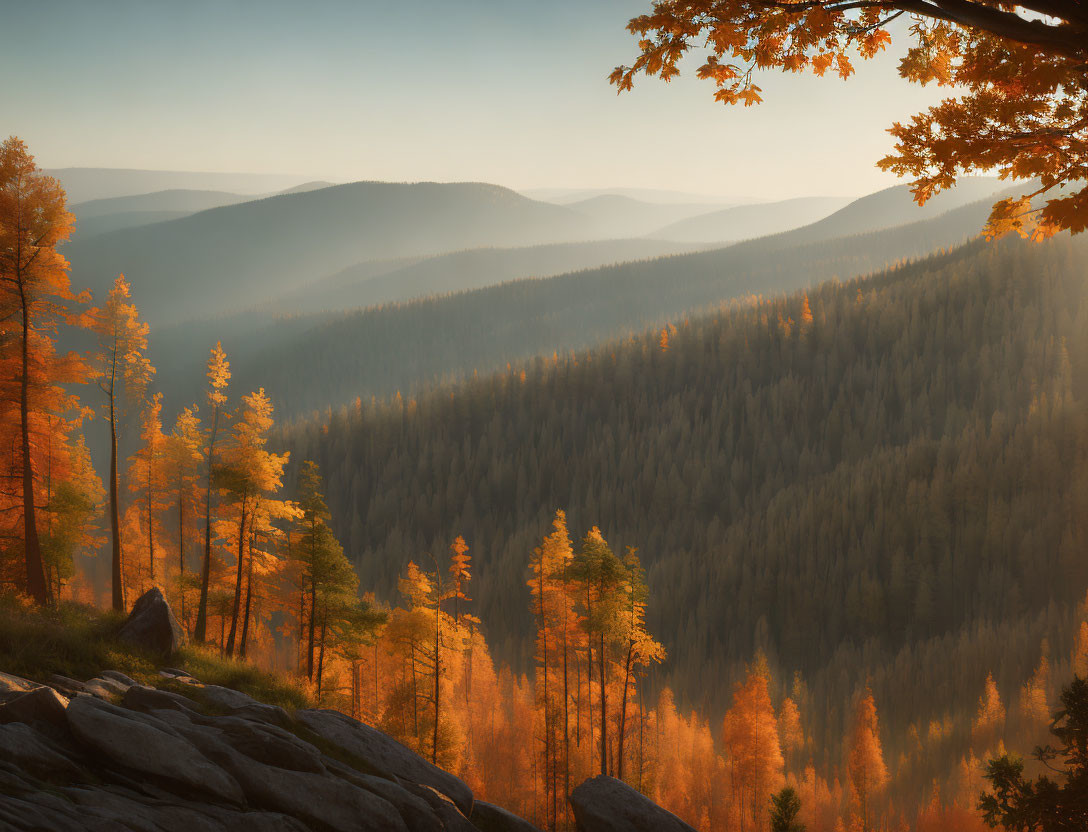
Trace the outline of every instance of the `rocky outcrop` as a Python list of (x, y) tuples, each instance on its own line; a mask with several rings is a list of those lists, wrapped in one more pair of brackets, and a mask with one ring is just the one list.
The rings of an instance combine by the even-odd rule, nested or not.
[[(138, 832), (215, 832), (242, 829), (263, 832), (348, 832), (540, 832), (532, 824), (498, 807), (475, 800), (466, 783), (436, 767), (381, 732), (337, 712), (315, 709), (290, 714), (232, 689), (203, 684), (183, 670), (160, 670), (173, 689), (163, 690), (141, 684), (120, 672), (106, 670), (86, 682), (58, 677), (55, 685), (43, 685), (0, 673), (0, 830), (134, 830)], [(686, 832), (689, 828), (618, 781), (598, 777), (576, 790), (571, 802), (583, 832), (618, 831)]]
[(373, 773), (388, 779), (396, 778), (430, 787), (451, 800), (462, 814), (471, 815), (473, 800), (472, 792), (463, 781), (428, 762), (384, 733), (336, 711), (315, 709), (299, 711), (296, 716), (300, 723), (323, 739), (373, 767)]
[(570, 800), (579, 832), (696, 832), (693, 828), (657, 805), (622, 781), (603, 775), (599, 775), (584, 782), (572, 791)]
[(475, 827), (482, 832), (541, 832), (538, 828), (523, 819), (500, 807), (481, 801), (475, 801), (470, 819)]
[(119, 639), (138, 648), (168, 656), (185, 644), (186, 638), (161, 590), (155, 586), (142, 595), (135, 603), (129, 616), (118, 635)]
[(186, 691), (155, 689), (112, 670), (86, 681), (62, 680), (70, 699), (53, 688), (6, 675), (0, 708), (0, 828), (22, 830), (177, 830), (181, 832), (245, 829), (291, 832), (297, 830), (399, 832), (479, 832), (460, 807), (472, 811), (472, 793), (462, 781), (439, 770), (380, 732), (334, 712), (305, 710), (294, 716), (231, 689), (202, 684), (184, 671), (163, 674)]

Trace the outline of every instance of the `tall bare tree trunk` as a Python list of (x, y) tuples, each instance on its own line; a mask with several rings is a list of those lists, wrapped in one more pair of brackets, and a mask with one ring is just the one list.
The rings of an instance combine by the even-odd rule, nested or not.
[(617, 779), (623, 780), (623, 754), (626, 724), (626, 714), (628, 690), (633, 653), (634, 642), (630, 642), (625, 663), (624, 680), (622, 691), (619, 724), (619, 731), (617, 741), (617, 752), (616, 763)]
[(124, 587), (123, 555), (121, 545), (119, 515), (116, 414), (113, 382), (111, 380), (110, 405), (110, 426), (111, 444), (109, 497), (110, 501), (110, 516), (112, 539), (112, 556), (111, 560), (112, 578), (112, 605), (114, 610), (123, 612), (127, 609)]
[(247, 648), (252, 599), (252, 576), (253, 566), (252, 543), (251, 540), (250, 553), (247, 567), (246, 578), (246, 598), (243, 616), (240, 649), (239, 653), (241, 658), (245, 659), (247, 655)]
[(45, 576), (40, 543), (37, 530), (34, 500), (33, 473), (30, 440), (29, 415), (29, 324), (28, 303), (21, 280), (19, 284), (22, 308), (22, 370), (20, 403), (21, 427), (24, 540), (27, 593), (40, 605), (51, 602), (51, 592)]
[(226, 648), (226, 656), (233, 656), (239, 615), (240, 611), (245, 558), (244, 559), (246, 514), (247, 502), (246, 496), (243, 492), (240, 516), (237, 559), (236, 582), (230, 628)]
[(212, 430), (209, 440), (207, 470), (204, 555), (201, 573), (201, 588), (196, 622), (194, 628), (194, 639), (198, 642), (204, 642), (206, 638), (207, 607), (211, 564), (211, 512), (214, 451), (217, 434), (219, 415), (219, 409), (217, 405), (214, 410)]

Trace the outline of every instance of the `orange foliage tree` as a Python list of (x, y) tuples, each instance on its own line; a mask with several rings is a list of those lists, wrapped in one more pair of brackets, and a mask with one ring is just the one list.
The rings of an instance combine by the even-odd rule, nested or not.
[(775, 714), (769, 691), (770, 674), (764, 659), (760, 657), (748, 673), (746, 680), (735, 692), (732, 706), (725, 716), (722, 735), (723, 743), (729, 754), (730, 779), (738, 829), (760, 829), (764, 827), (765, 812), (770, 796), (781, 780), (784, 766)]
[(871, 691), (866, 691), (866, 695), (859, 700), (855, 709), (854, 722), (848, 752), (848, 768), (852, 789), (859, 808), (862, 828), (866, 832), (872, 828), (873, 803), (883, 790), (888, 781), (888, 773), (884, 760), (879, 731), (876, 703)]
[(72, 404), (57, 383), (82, 380), (73, 358), (57, 359), (53, 338), (57, 323), (70, 315), (66, 302), (74, 300), (67, 273), (68, 264), (55, 247), (69, 236), (75, 218), (67, 211), (65, 194), (59, 183), (41, 172), (23, 142), (13, 136), (0, 145), (0, 347), (3, 351), (4, 387), (15, 387), (4, 396), (5, 421), (10, 418), (9, 403), (18, 402), (15, 437), (19, 463), (13, 470), (21, 484), (21, 494), (7, 509), (20, 515), (24, 556), (20, 588), (41, 605), (52, 599), (51, 585), (46, 579), (36, 513), (39, 487), (35, 471), (36, 438), (50, 432), (49, 415), (67, 411)]
[(196, 621), (194, 627), (194, 640), (205, 642), (212, 560), (212, 520), (213, 476), (216, 444), (222, 410), (227, 401), (226, 390), (231, 375), (229, 363), (219, 341), (210, 353), (207, 369), (208, 386), (206, 395), (211, 409), (211, 422), (208, 428), (205, 453), (206, 469), (204, 527), (204, 547), (200, 578), (200, 591)]
[(155, 371), (144, 354), (147, 348), (148, 325), (139, 321), (136, 306), (129, 302), (131, 288), (123, 275), (118, 275), (104, 306), (88, 311), (87, 318), (89, 326), (98, 336), (99, 350), (94, 359), (98, 385), (105, 397), (102, 412), (110, 427), (109, 509), (112, 545), (111, 571), (112, 581), (112, 605), (116, 611), (126, 610), (126, 601), (119, 501), (118, 444), (119, 428), (126, 404), (138, 404), (143, 401), (151, 376)]
[[(1033, 190), (1018, 198), (1000, 200), (994, 207), (986, 230), (992, 237), (1012, 231), (1042, 239), (1066, 228), (1078, 233), (1088, 227), (1088, 19), (1084, 3), (1030, 0), (1014, 4), (991, 0), (655, 0), (651, 12), (631, 19), (627, 28), (639, 38), (639, 53), (631, 65), (616, 67), (609, 80), (621, 90), (630, 89), (638, 72), (668, 80), (679, 74), (679, 62), (690, 50), (706, 48), (696, 75), (716, 85), (715, 99), (723, 103), (751, 105), (761, 101), (756, 73), (768, 69), (823, 75), (831, 71), (846, 79), (853, 73), (852, 56), (870, 60), (893, 41), (893, 21), (906, 17), (910, 44), (898, 74), (910, 82), (953, 87), (961, 93), (890, 129), (897, 142), (895, 152), (878, 163), (883, 169), (914, 177), (913, 191), (919, 204), (971, 171), (996, 169), (1002, 177), (1034, 179)], [(1032, 206), (1033, 197), (1052, 195), (1040, 209)]]

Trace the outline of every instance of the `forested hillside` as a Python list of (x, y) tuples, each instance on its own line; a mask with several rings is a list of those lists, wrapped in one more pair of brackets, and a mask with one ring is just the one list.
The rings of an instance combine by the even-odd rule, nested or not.
[(566, 508), (572, 529), (597, 523), (616, 549), (635, 545), (648, 570), (650, 628), (671, 651), (656, 684), (673, 684), (680, 700), (720, 716), (745, 663), (762, 649), (782, 680), (800, 671), (804, 718), (826, 763), (835, 763), (851, 697), (868, 677), (887, 720), (901, 730), (888, 755), (913, 753), (904, 731), (949, 719), (947, 744), (928, 749), (918, 777), (965, 749), (950, 737), (963, 737), (988, 670), (1006, 690), (1031, 675), (1046, 637), (1056, 678), (1068, 672), (1076, 606), (1088, 586), (1083, 516), (1088, 508), (1086, 386), (1088, 244), (1063, 239), (1044, 245), (977, 243), (863, 280), (830, 283), (787, 298), (747, 303), (581, 354), (545, 360), (411, 400), (361, 404), (345, 414), (299, 426), (284, 437), (292, 459), (315, 459), (324, 471), (335, 528), (366, 585), (388, 598), (405, 563), (442, 550), (460, 533), (474, 549), (481, 617), (499, 656), (525, 668), (533, 652), (524, 563), (557, 508)]
[[(410, 394), (437, 382), (504, 368), (508, 362), (580, 349), (646, 329), (733, 298), (794, 290), (833, 278), (845, 279), (884, 268), (905, 258), (923, 256), (940, 247), (956, 245), (978, 234), (989, 209), (989, 202), (978, 202), (926, 221), (869, 234), (811, 242), (812, 233), (804, 229), (711, 251), (626, 263), (539, 280), (523, 280), (470, 292), (360, 310), (319, 320), (278, 319), (266, 324), (247, 319), (239, 328), (214, 327), (229, 354), (240, 356), (235, 369), (243, 384), (269, 389), (279, 413), (291, 417), (340, 406), (358, 397)], [(199, 326), (170, 339), (172, 354), (186, 356), (186, 336), (203, 335)], [(198, 351), (182, 369), (183, 377), (194, 379)]]

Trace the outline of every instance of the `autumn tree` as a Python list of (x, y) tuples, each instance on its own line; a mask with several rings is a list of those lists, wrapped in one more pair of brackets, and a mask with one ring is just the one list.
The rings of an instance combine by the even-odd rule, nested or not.
[(1031, 677), (1022, 685), (1020, 693), (1019, 708), (1020, 714), (1027, 726), (1034, 727), (1046, 726), (1050, 721), (1050, 707), (1048, 699), (1049, 669), (1048, 648), (1044, 642), (1043, 652), (1039, 663)]
[(90, 327), (98, 336), (99, 348), (94, 358), (98, 387), (106, 397), (101, 410), (110, 428), (109, 512), (112, 543), (111, 571), (112, 579), (112, 602), (114, 610), (125, 611), (126, 605), (119, 499), (118, 443), (121, 421), (128, 405), (142, 403), (154, 369), (145, 355), (149, 326), (139, 321), (137, 308), (130, 301), (130, 286), (122, 274), (115, 281), (105, 304), (89, 313)]
[[(750, 105), (761, 102), (758, 74), (768, 69), (849, 77), (854, 70), (851, 58), (872, 59), (893, 42), (893, 22), (905, 17), (908, 48), (899, 65), (899, 75), (910, 82), (953, 87), (959, 94), (890, 129), (897, 141), (895, 152), (878, 162), (881, 168), (914, 178), (913, 191), (919, 204), (970, 172), (996, 169), (1003, 178), (1032, 179), (1038, 187), (1021, 197), (1001, 200), (994, 206), (986, 231), (993, 237), (1015, 230), (1025, 236), (1048, 237), (1063, 229), (1082, 232), (1088, 223), (1088, 11), (1083, 3), (1036, 0), (1012, 4), (986, 0), (783, 0), (655, 0), (651, 12), (632, 18), (627, 28), (639, 38), (639, 53), (631, 65), (616, 67), (610, 79), (621, 91), (630, 89), (638, 72), (668, 80), (678, 75), (680, 62), (691, 50), (707, 50), (695, 74), (714, 83), (717, 102)], [(1043, 208), (1033, 208), (1032, 198), (1051, 195)]]
[(1074, 649), (1073, 666), (1074, 674), (1083, 678), (1088, 678), (1088, 621), (1082, 621), (1078, 631)]
[(58, 469), (55, 484), (47, 483), (46, 522), (41, 541), (43, 560), (46, 574), (54, 599), (60, 598), (66, 583), (76, 575), (74, 557), (77, 552), (97, 549), (102, 543), (97, 522), (98, 508), (104, 494), (101, 482), (92, 466), (89, 452), (81, 435), (73, 442), (66, 442), (60, 450), (65, 465), (62, 471)]
[(645, 626), (645, 611), (649, 594), (644, 572), (634, 547), (628, 547), (623, 562), (625, 573), (621, 587), (618, 633), (623, 665), (620, 693), (621, 698), (617, 733), (616, 776), (620, 780), (624, 779), (624, 748), (628, 725), (627, 715), (630, 690), (636, 679), (648, 666), (664, 661), (666, 652), (662, 645), (653, 639)]
[(1036, 748), (1035, 758), (1049, 770), (1035, 780), (1025, 779), (1023, 760), (1006, 755), (989, 763), (985, 775), (991, 786), (991, 791), (980, 798), (979, 807), (990, 827), (1001, 826), (1010, 832), (1072, 832), (1085, 829), (1088, 822), (1088, 680), (1075, 676), (1061, 694), (1062, 709), (1055, 715), (1050, 730), (1058, 745)]
[(165, 499), (166, 483), (165, 457), (167, 438), (163, 433), (161, 420), (162, 394), (157, 392), (146, 404), (143, 414), (140, 434), (141, 446), (131, 458), (127, 477), (129, 490), (139, 495), (135, 503), (141, 513), (148, 553), (147, 566), (148, 581), (152, 585), (156, 585), (156, 531), (162, 538), (160, 516), (167, 506)]
[(172, 490), (172, 499), (175, 505), (177, 522), (177, 548), (178, 562), (177, 595), (181, 620), (187, 621), (186, 611), (188, 592), (188, 578), (186, 570), (186, 554), (187, 510), (191, 513), (195, 511), (195, 491), (198, 466), (203, 457), (202, 451), (204, 443), (195, 405), (183, 409), (177, 418), (171, 434), (166, 438), (165, 461), (167, 483)]
[(766, 825), (765, 807), (770, 795), (781, 779), (784, 765), (774, 710), (769, 691), (770, 674), (765, 660), (761, 655), (748, 672), (746, 679), (734, 692), (733, 705), (726, 714), (723, 722), (722, 741), (729, 754), (730, 780), (740, 819), (740, 829), (749, 828), (746, 822), (750, 819), (755, 829)]
[[(227, 506), (233, 517), (233, 538), (236, 544), (235, 587), (230, 629), (225, 647), (227, 656), (234, 655), (243, 597), (249, 597), (249, 592), (243, 594), (243, 581), (247, 574), (246, 548), (257, 526), (260, 508), (268, 515), (284, 514), (278, 502), (270, 497), (281, 488), (283, 471), (288, 459), (287, 454), (276, 454), (267, 450), (268, 432), (273, 424), (272, 405), (263, 388), (244, 397), (233, 419), (233, 441), (216, 467), (214, 479), (219, 489), (227, 498)], [(247, 615), (242, 628), (249, 627)]]
[(854, 795), (859, 807), (863, 832), (871, 829), (871, 815), (873, 802), (886, 786), (888, 778), (879, 731), (876, 703), (871, 691), (867, 691), (855, 707), (853, 728), (849, 741), (847, 766)]
[(194, 628), (194, 639), (199, 642), (206, 641), (206, 629), (209, 587), (212, 562), (211, 534), (212, 530), (213, 475), (215, 464), (215, 453), (222, 410), (227, 401), (226, 390), (230, 377), (230, 365), (219, 341), (210, 352), (207, 368), (207, 399), (211, 409), (211, 420), (208, 430), (205, 450), (206, 472), (204, 527), (204, 548), (200, 579), (200, 591), (197, 616)]
[(46, 579), (36, 516), (32, 424), (40, 392), (53, 392), (54, 379), (52, 327), (66, 312), (65, 302), (73, 299), (67, 272), (67, 262), (56, 247), (70, 235), (74, 218), (67, 210), (65, 192), (57, 181), (41, 173), (23, 142), (12, 136), (0, 146), (0, 321), (4, 327), (2, 344), (12, 341), (17, 347), (12, 368), (19, 384), (15, 397), (19, 403), (18, 444), (20, 463), (22, 534), (24, 557), (23, 589), (40, 605), (52, 600), (52, 591)]
[(979, 754), (1000, 735), (1005, 723), (1006, 711), (1001, 699), (1000, 694), (992, 674), (988, 674), (985, 684), (984, 691), (979, 701), (977, 714), (972, 725), (972, 738), (978, 745)]
[(578, 593), (585, 612), (583, 624), (589, 643), (589, 666), (593, 664), (595, 650), (599, 687), (599, 769), (601, 774), (608, 775), (608, 726), (607, 695), (610, 662), (609, 647), (615, 636), (620, 602), (619, 590), (626, 576), (623, 565), (611, 550), (599, 529), (594, 526), (583, 538), (579, 551), (572, 561), (569, 571), (572, 578), (579, 586)]

